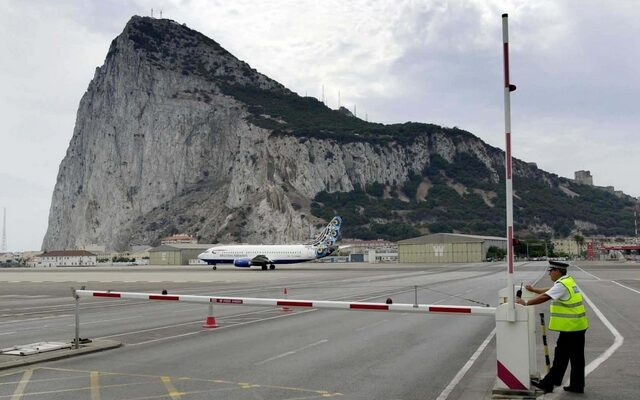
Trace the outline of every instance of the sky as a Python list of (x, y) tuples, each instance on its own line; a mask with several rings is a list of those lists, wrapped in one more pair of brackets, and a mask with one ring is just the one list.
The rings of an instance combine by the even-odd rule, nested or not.
[(58, 170), (72, 136), (79, 102), (96, 70), (104, 61), (110, 44), (133, 15), (170, 18), (206, 35), (252, 67), (303, 96), (324, 97), (328, 107), (345, 106), (361, 118), (380, 123), (425, 122), (467, 130), (494, 147), (505, 148), (502, 42), (502, 13), (509, 13), (510, 77), (517, 90), (511, 94), (512, 155), (557, 175), (573, 179), (575, 170), (590, 170), (595, 186), (611, 186), (635, 197), (640, 196), (640, 153), (640, 23), (640, 0), (351, 0), (225, 0), (94, 0), (0, 0), (0, 208), (6, 208), (7, 251), (39, 250), (47, 227), (49, 210)]

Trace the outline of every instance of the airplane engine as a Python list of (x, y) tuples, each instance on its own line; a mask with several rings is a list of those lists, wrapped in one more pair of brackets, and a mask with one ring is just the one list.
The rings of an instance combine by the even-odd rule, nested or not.
[(243, 259), (234, 259), (233, 265), (236, 267), (247, 268), (251, 266), (251, 260), (246, 258), (241, 258)]

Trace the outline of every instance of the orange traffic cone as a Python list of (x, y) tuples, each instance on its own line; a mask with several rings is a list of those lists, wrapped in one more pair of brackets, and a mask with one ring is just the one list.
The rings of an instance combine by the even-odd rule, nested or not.
[(216, 322), (215, 317), (211, 314), (213, 314), (213, 308), (211, 302), (209, 305), (209, 312), (207, 317), (206, 320), (202, 326), (204, 328), (209, 328), (209, 329), (213, 328), (217, 328), (218, 326)]
[[(291, 311), (291, 308), (287, 306), (283, 306), (281, 307), (282, 311), (288, 312)], [(288, 297), (288, 292), (287, 288), (284, 288), (283, 292), (284, 294), (284, 298), (287, 299)]]

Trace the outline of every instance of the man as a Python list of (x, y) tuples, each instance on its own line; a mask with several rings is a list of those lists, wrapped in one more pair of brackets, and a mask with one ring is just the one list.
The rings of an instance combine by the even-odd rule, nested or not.
[(536, 288), (529, 285), (524, 286), (528, 290), (539, 295), (527, 301), (523, 301), (520, 297), (515, 298), (517, 303), (527, 306), (539, 304), (551, 300), (549, 329), (559, 332), (555, 350), (553, 363), (550, 371), (541, 381), (532, 381), (532, 385), (548, 393), (553, 391), (554, 386), (560, 386), (569, 362), (571, 362), (570, 385), (563, 388), (567, 392), (584, 393), (585, 377), (584, 373), (585, 365), (584, 349), (585, 345), (585, 333), (588, 327), (588, 322), (581, 292), (575, 281), (567, 272), (568, 263), (553, 261), (549, 261), (550, 266), (548, 270), (550, 277), (554, 284), (552, 288)]

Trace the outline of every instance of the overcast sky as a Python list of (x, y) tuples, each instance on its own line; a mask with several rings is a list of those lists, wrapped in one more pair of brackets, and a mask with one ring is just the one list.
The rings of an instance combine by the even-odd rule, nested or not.
[(184, 23), (217, 41), (232, 54), (299, 94), (321, 98), (323, 85), (328, 107), (337, 108), (339, 92), (342, 104), (369, 121), (388, 123), (416, 121), (466, 129), (491, 145), (504, 149), (504, 121), (501, 14), (509, 13), (511, 81), (518, 87), (511, 95), (513, 157), (536, 163), (542, 169), (572, 179), (576, 170), (590, 170), (595, 185), (612, 186), (632, 196), (640, 196), (639, 161), (640, 135), (640, 0), (457, 0), (387, 1), (297, 0), (286, 1), (114, 0), (38, 1), (0, 0), (0, 197), (0, 206), (7, 209), (7, 246), (9, 251), (39, 250), (47, 227), (50, 203), (58, 171), (72, 135), (79, 102), (98, 66), (102, 65), (111, 40), (121, 33), (131, 15), (160, 16)]

